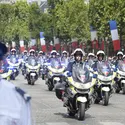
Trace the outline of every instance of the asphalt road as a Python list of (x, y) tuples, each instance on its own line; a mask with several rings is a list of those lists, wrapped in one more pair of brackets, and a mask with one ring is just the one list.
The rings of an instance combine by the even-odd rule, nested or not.
[(119, 94), (113, 94), (111, 98), (110, 97), (110, 102), (108, 106), (103, 106), (101, 103), (97, 105), (95, 104), (94, 103), (88, 111), (86, 111), (86, 116), (84, 121), (79, 121), (75, 118), (73, 117), (69, 117), (66, 113), (66, 108), (64, 107), (62, 102), (56, 98), (54, 91), (52, 92), (48, 91), (44, 81), (40, 78), (39, 79), (34, 86), (31, 86), (27, 84), (27, 82), (22, 75), (19, 75), (16, 79), (15, 81), (11, 81), (11, 82), (27, 91), (32, 97), (32, 102), (31, 100), (32, 108), (32, 112), (34, 120), (34, 121), (36, 124), (37, 125), (125, 125), (125, 95)]

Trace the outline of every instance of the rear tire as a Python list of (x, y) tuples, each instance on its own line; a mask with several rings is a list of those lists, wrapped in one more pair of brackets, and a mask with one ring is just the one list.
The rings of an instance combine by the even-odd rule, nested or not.
[(15, 74), (12, 74), (12, 80), (15, 80)]
[(124, 95), (125, 93), (125, 84), (123, 84), (123, 88), (122, 89)]
[(84, 120), (85, 116), (85, 103), (81, 103), (80, 101), (78, 111), (77, 115), (78, 119), (79, 120)]
[(49, 85), (48, 86), (48, 90), (51, 91), (53, 90), (53, 87)]
[(42, 80), (45, 80), (45, 76), (46, 75), (42, 74)]
[(74, 115), (76, 114), (72, 112), (68, 109), (67, 108), (68, 115), (72, 117), (76, 116)]
[(98, 99), (96, 99), (94, 103), (97, 104), (99, 104), (100, 100)]
[(117, 88), (115, 92), (118, 93), (121, 91), (118, 89)]

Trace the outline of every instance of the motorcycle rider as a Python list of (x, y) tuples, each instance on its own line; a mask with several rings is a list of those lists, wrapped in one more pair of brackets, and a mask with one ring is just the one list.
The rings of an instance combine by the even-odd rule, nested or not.
[(31, 58), (35, 58), (36, 60), (35, 51), (34, 49), (31, 49), (29, 52), (28, 62)]
[[(0, 83), (1, 87), (0, 92), (0, 107), (2, 107), (2, 109), (0, 111), (0, 125), (7, 125), (11, 124), (18, 125), (21, 123), (23, 125), (29, 125), (33, 124), (31, 123), (32, 119), (31, 121), (30, 101), (31, 97), (26, 94), (23, 90), (19, 88), (7, 81), (0, 78)], [(7, 53), (7, 47), (2, 43), (0, 43), (0, 67), (5, 54)]]
[(18, 58), (18, 55), (15, 53), (17, 53), (16, 49), (12, 48), (14, 49), (11, 49), (11, 53), (10, 58), (14, 57), (17, 58)]
[(97, 63), (99, 63), (103, 61), (104, 61), (105, 54), (104, 51), (100, 50), (97, 52), (97, 61), (95, 61), (95, 62), (92, 67), (93, 67), (94, 71), (97, 71)]
[(73, 62), (69, 62), (67, 69), (67, 70), (69, 73), (70, 75), (72, 72), (73, 65), (75, 65), (79, 64), (83, 65), (82, 59), (85, 55), (85, 53), (82, 49), (78, 48), (73, 52), (74, 57), (74, 61)]
[(88, 68), (92, 66), (95, 60), (95, 54), (93, 53), (89, 53), (86, 61), (86, 66), (87, 64)]
[(58, 60), (57, 59), (57, 51), (56, 50), (52, 50), (50, 54), (50, 57), (48, 61), (49, 63), (54, 59)]
[(94, 60), (95, 58), (95, 54), (93, 53), (89, 53), (88, 56), (88, 60)]
[(72, 52), (69, 59), (71, 63), (72, 62), (74, 61), (74, 54)]
[(69, 62), (68, 53), (67, 51), (63, 51), (62, 53), (61, 62), (65, 64), (66, 68)]
[[(117, 58), (115, 62), (114, 63), (116, 72), (117, 70), (119, 61), (123, 61), (123, 52), (119, 51), (117, 54)], [(120, 87), (120, 81), (118, 81), (118, 77), (116, 76), (114, 80), (115, 80), (115, 81), (119, 87), (120, 89), (121, 85)]]
[(123, 55), (123, 60), (125, 63), (125, 55)]
[(117, 54), (117, 59), (115, 63), (114, 62), (115, 66), (116, 68), (118, 64), (118, 62), (123, 60), (123, 52), (119, 51)]

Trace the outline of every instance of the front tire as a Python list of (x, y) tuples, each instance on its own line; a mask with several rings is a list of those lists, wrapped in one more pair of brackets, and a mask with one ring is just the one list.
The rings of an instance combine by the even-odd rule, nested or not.
[(45, 76), (46, 75), (42, 74), (42, 80), (45, 80)]
[(84, 120), (85, 116), (85, 103), (81, 103), (80, 101), (79, 106), (77, 116), (78, 120)]
[(48, 85), (48, 90), (51, 91), (53, 90), (53, 87), (50, 85)]
[(125, 84), (123, 84), (123, 88), (122, 89), (124, 95), (125, 93)]
[(104, 106), (107, 106), (109, 102), (109, 92), (104, 92), (103, 103)]

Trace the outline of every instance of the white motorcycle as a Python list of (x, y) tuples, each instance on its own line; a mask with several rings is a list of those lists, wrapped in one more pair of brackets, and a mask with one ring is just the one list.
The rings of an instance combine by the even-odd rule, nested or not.
[(21, 61), (18, 60), (17, 62), (16, 58), (12, 58), (12, 60), (8, 60), (8, 62), (10, 70), (12, 70), (12, 72), (11, 79), (14, 80), (15, 80), (15, 79), (19, 74), (19, 70), (21, 62)]
[(109, 102), (109, 98), (114, 91), (113, 87), (115, 83), (114, 79), (115, 77), (115, 75), (108, 62), (100, 62), (102, 63), (98, 63), (97, 66), (97, 73), (98, 75), (97, 80), (97, 84), (95, 89), (97, 93), (97, 97), (95, 101), (96, 104), (100, 102), (101, 100), (103, 103), (103, 105), (107, 106)]
[(26, 64), (26, 78), (28, 82), (28, 84), (33, 85), (34, 85), (36, 80), (38, 79), (39, 75), (40, 64), (37, 64), (35, 60), (36, 59), (32, 59), (27, 63)]
[(120, 91), (124, 92), (122, 93), (125, 94), (125, 63), (123, 61), (119, 61), (117, 71), (117, 77), (116, 75), (117, 78), (116, 87), (117, 85), (116, 89), (116, 93), (119, 93)]

